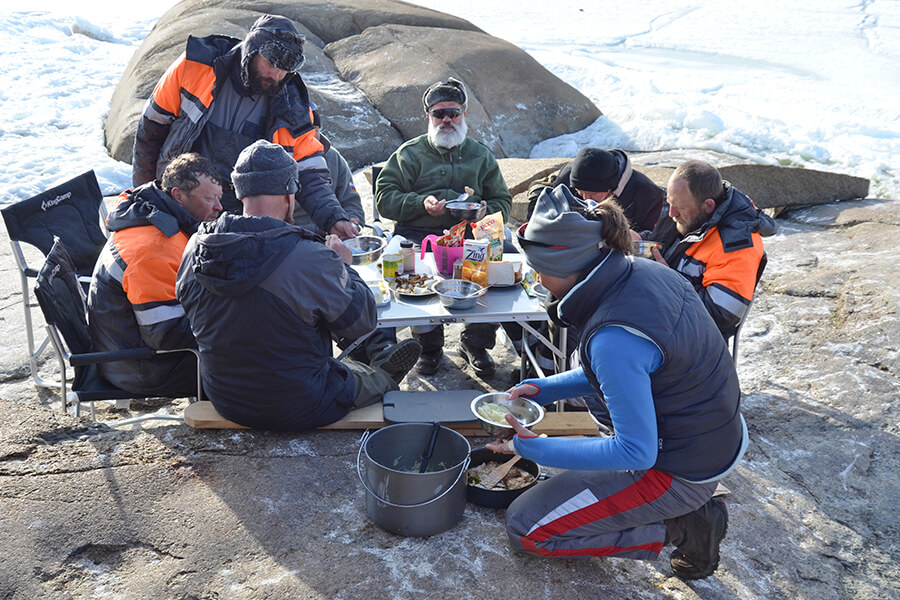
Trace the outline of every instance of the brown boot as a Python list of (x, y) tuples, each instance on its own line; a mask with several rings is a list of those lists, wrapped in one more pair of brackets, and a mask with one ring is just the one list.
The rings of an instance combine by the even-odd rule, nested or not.
[(700, 508), (690, 513), (664, 521), (667, 527), (666, 542), (677, 546), (670, 556), (670, 564), (675, 575), (683, 579), (699, 579), (707, 577), (715, 571), (719, 562), (719, 546), (727, 531), (728, 518), (726, 506), (720, 498), (712, 498)]

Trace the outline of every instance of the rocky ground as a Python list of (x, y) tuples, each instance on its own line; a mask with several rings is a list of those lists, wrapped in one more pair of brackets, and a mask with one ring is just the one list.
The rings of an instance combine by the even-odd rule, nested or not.
[[(793, 210), (780, 216), (781, 233), (765, 241), (770, 261), (742, 337), (738, 364), (751, 443), (744, 461), (726, 481), (731, 519), (718, 573), (707, 580), (687, 584), (673, 577), (667, 561), (635, 562), (620, 559), (548, 560), (510, 554), (506, 544), (502, 511), (467, 505), (461, 524), (447, 532), (424, 539), (399, 537), (382, 531), (368, 519), (355, 465), (361, 432), (323, 431), (296, 435), (230, 430), (198, 430), (172, 423), (119, 430), (61, 414), (55, 393), (33, 387), (26, 368), (19, 286), (9, 249), (0, 253), (0, 513), (0, 598), (307, 598), (311, 599), (430, 598), (620, 598), (873, 600), (900, 597), (900, 531), (895, 506), (900, 487), (900, 380), (899, 201), (861, 200)], [(515, 356), (500, 342), (493, 354), (503, 368), (491, 379), (476, 379), (453, 350), (459, 329), (452, 327), (443, 371), (435, 377), (409, 377), (407, 389), (506, 388)], [(143, 407), (179, 413), (184, 401)], [(99, 411), (101, 420), (122, 416), (105, 407)], [(43, 369), (52, 375), (52, 360)]]

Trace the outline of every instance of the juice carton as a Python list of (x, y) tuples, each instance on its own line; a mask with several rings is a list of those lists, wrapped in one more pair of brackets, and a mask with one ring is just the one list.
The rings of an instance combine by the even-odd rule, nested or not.
[(490, 240), (470, 240), (466, 239), (463, 248), (462, 278), (469, 280), (484, 286), (488, 285), (488, 264), (489, 258), (488, 253)]

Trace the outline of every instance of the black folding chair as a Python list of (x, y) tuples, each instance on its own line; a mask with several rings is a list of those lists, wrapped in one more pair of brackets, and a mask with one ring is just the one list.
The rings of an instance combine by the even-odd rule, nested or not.
[(45, 256), (50, 252), (55, 237), (60, 238), (69, 250), (77, 274), (85, 289), (89, 286), (94, 264), (106, 240), (105, 223), (107, 212), (99, 186), (93, 171), (88, 172), (35, 196), (2, 209), (2, 214), (10, 239), (14, 256), (20, 275), (30, 369), (33, 379), (38, 386), (51, 388), (57, 385), (43, 380), (38, 373), (37, 361), (49, 342), (46, 337), (37, 348), (33, 331), (28, 278), (35, 278), (38, 270), (28, 264), (22, 244), (34, 246)]
[[(133, 348), (104, 352), (93, 352), (91, 339), (86, 316), (86, 306), (83, 291), (76, 277), (74, 264), (61, 241), (57, 240), (48, 254), (44, 265), (38, 273), (34, 291), (46, 322), (46, 327), (50, 341), (58, 357), (61, 376), (60, 391), (64, 413), (70, 403), (75, 405), (74, 415), (80, 417), (80, 402), (91, 402), (91, 415), (96, 419), (94, 401), (144, 398), (144, 395), (123, 390), (113, 385), (103, 378), (98, 367), (100, 363), (127, 360), (147, 359), (168, 352), (192, 352), (197, 360), (197, 399), (201, 399), (200, 357), (196, 349), (156, 350), (147, 347)], [(183, 420), (182, 416), (151, 414), (107, 424), (111, 426), (119, 426), (152, 419), (169, 420)], [(68, 366), (74, 369), (74, 378), (68, 390)]]

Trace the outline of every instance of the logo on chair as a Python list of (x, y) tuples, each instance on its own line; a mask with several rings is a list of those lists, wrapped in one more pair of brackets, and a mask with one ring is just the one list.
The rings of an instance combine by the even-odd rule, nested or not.
[(53, 207), (68, 199), (72, 196), (72, 192), (70, 191), (66, 193), (58, 196), (50, 201), (49, 199), (42, 202), (41, 209), (46, 212), (48, 209)]
[(54, 265), (49, 275), (48, 280), (52, 285), (52, 282), (55, 278), (59, 271), (61, 267), (61, 265), (57, 264), (58, 265)]

